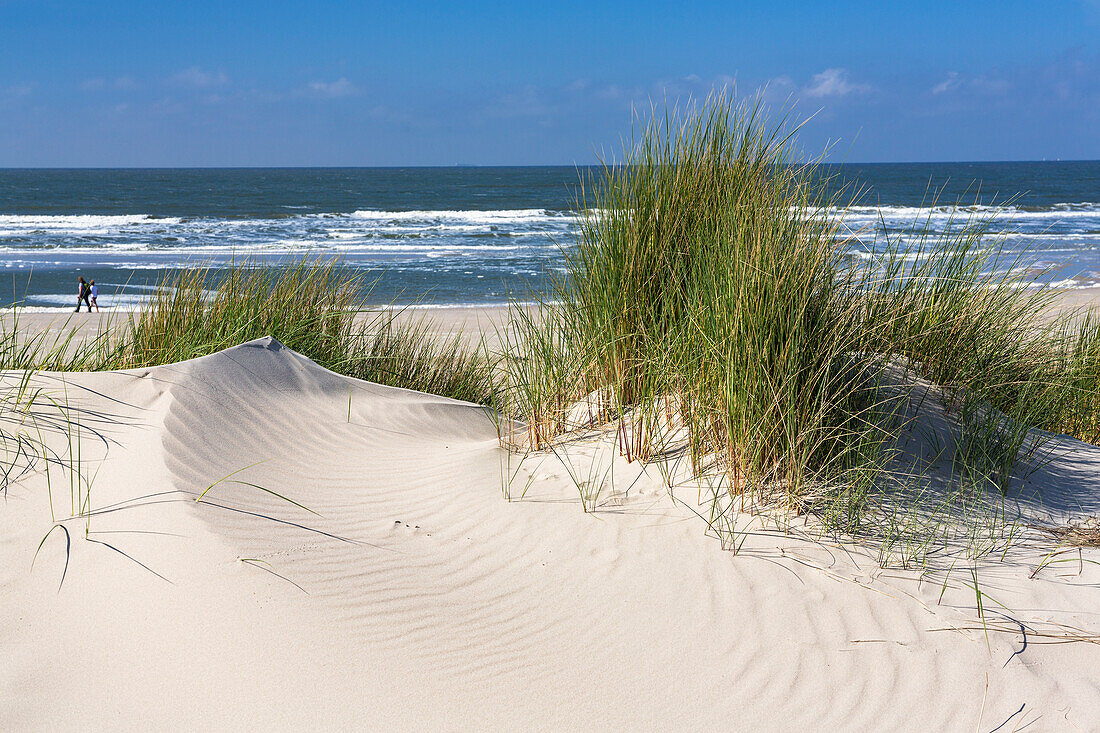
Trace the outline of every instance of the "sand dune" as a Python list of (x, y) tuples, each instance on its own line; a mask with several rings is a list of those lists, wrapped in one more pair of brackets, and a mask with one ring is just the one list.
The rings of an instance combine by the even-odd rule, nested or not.
[[(329, 372), (268, 338), (182, 364), (115, 373), (37, 375), (36, 380), (81, 427), (74, 437), (42, 412), (43, 438), (63, 454), (78, 445), (83, 474), (91, 478), (91, 517), (67, 519), (52, 533), (50, 497), (58, 520), (71, 514), (70, 478), (55, 468), (9, 485), (0, 510), (0, 611), (3, 615), (0, 727), (10, 729), (378, 728), (958, 730), (1011, 730), (1034, 720), (1031, 730), (1093, 730), (1100, 717), (1100, 645), (1050, 644), (1034, 633), (983, 632), (976, 619), (975, 594), (955, 576), (944, 586), (912, 572), (881, 570), (867, 552), (768, 529), (746, 517), (745, 543), (736, 557), (707, 535), (690, 490), (671, 496), (656, 471), (623, 462), (596, 441), (518, 464), (498, 447), (495, 424), (479, 406), (353, 380)], [(1053, 632), (1071, 626), (1100, 633), (1100, 557), (1095, 550), (1032, 575), (1043, 551), (1026, 547), (978, 570), (991, 621)], [(1100, 449), (1064, 440), (1061, 462), (1032, 477), (1031, 492), (1061, 492), (1060, 518), (1096, 513)], [(599, 512), (584, 514), (563, 459), (577, 471), (614, 470), (615, 490), (601, 496)], [(511, 502), (502, 495), (502, 473), (514, 474)]]

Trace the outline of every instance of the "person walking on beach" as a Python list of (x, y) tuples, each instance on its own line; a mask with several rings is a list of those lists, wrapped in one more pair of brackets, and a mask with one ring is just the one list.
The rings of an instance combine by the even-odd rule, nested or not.
[(89, 313), (93, 305), (97, 313), (100, 310), (97, 303), (98, 287), (93, 278), (90, 282), (90, 300)]
[(91, 305), (89, 301), (91, 290), (83, 276), (78, 276), (78, 302), (75, 312), (80, 312), (80, 308), (82, 301), (88, 308), (88, 312), (91, 312)]

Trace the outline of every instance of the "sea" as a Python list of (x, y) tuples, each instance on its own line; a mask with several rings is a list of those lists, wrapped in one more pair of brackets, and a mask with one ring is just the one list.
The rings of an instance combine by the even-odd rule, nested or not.
[[(574, 240), (578, 182), (595, 171), (578, 167), (440, 168), (0, 169), (0, 306), (61, 311), (75, 307), (77, 275), (97, 282), (105, 309), (134, 309), (175, 269), (205, 265), (213, 271), (242, 264), (279, 264), (307, 257), (334, 258), (363, 274), (364, 297), (371, 304), (426, 307), (498, 305), (531, 298), (563, 271), (563, 255)], [(841, 221), (842, 245), (855, 256), (868, 257), (891, 241), (916, 250), (925, 245), (917, 231), (936, 235), (974, 216), (988, 221), (989, 241), (1025, 278), (1037, 275), (1041, 284), (1073, 288), (1100, 284), (1100, 162), (1050, 162), (877, 164), (846, 164), (822, 169), (840, 204), (829, 212)]]

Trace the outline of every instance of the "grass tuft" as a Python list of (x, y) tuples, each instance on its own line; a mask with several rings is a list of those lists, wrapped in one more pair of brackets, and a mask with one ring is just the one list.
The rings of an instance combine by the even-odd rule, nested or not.
[(251, 261), (218, 273), (202, 268), (181, 270), (161, 283), (150, 303), (131, 317), (97, 367), (102, 368), (133, 368), (169, 363), (206, 355), (262, 336), (270, 336), (328, 369), (356, 378), (481, 403), (491, 402), (493, 386), (485, 358), (475, 349), (468, 348), (460, 335), (441, 340), (433, 337), (428, 320), (399, 320), (392, 311), (366, 315), (361, 278), (335, 261), (304, 260), (286, 267), (265, 267)]
[[(833, 215), (850, 191), (826, 197), (819, 168), (796, 155), (786, 118), (770, 121), (759, 102), (738, 103), (722, 93), (687, 111), (671, 110), (641, 125), (616, 163), (608, 163), (581, 188), (577, 240), (565, 250), (566, 272), (535, 308), (516, 306), (502, 339), (500, 405), (503, 444), (526, 451), (545, 449), (597, 425), (611, 431), (625, 459), (661, 462), (672, 454), (687, 454), (691, 475), (712, 487), (708, 527), (734, 528), (733, 507), (816, 513), (832, 531), (877, 539), (885, 561), (916, 565), (954, 539), (977, 555), (997, 551), (1019, 531), (998, 500), (1043, 460), (1050, 430), (1097, 442), (1100, 434), (1100, 323), (1090, 314), (1048, 318), (1053, 293), (1022, 282), (989, 235), (989, 220), (961, 215), (934, 238), (918, 221), (904, 242), (877, 241), (864, 259), (850, 256)], [(921, 441), (939, 446), (924, 464), (907, 454)], [(934, 400), (943, 425), (928, 425), (921, 401)]]

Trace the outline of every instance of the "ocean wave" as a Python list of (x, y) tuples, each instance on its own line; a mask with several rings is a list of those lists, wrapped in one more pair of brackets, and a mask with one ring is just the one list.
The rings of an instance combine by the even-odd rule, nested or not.
[[(56, 248), (76, 253), (89, 250), (142, 251), (179, 249), (195, 252), (234, 249), (284, 251), (308, 242), (311, 247), (328, 249), (367, 244), (370, 250), (385, 251), (378, 242), (420, 240), (425, 246), (450, 245), (481, 239), (523, 239), (528, 246), (548, 245), (567, 234), (576, 219), (564, 213), (541, 209), (478, 211), (378, 211), (362, 210), (350, 213), (303, 214), (281, 218), (228, 219), (224, 218), (157, 218), (142, 214), (98, 216), (88, 215), (0, 215), (0, 251), (23, 251)], [(485, 249), (502, 246), (494, 243)]]
[(153, 224), (162, 226), (179, 224), (182, 220), (176, 217), (159, 218), (143, 214), (127, 215), (38, 215), (0, 214), (0, 233), (7, 231), (46, 230), (99, 231), (122, 227)]
[(876, 206), (864, 205), (856, 205), (841, 207), (831, 207), (826, 210), (831, 214), (879, 215), (879, 214), (912, 218), (931, 214), (941, 216), (947, 215), (966, 216), (974, 215), (993, 216), (1012, 216), (1026, 218), (1056, 216), (1093, 216), (1100, 215), (1100, 203), (1086, 202), (1067, 202), (1053, 204), (1047, 207), (1028, 207), (1012, 205), (947, 205), (925, 206), (881, 205)]
[(556, 219), (571, 220), (576, 218), (572, 213), (552, 211), (547, 209), (514, 209), (512, 210), (420, 210), (398, 211), (372, 210), (356, 210), (350, 216), (360, 219), (387, 222), (410, 221), (448, 221), (478, 223), (498, 223), (502, 224)]
[(929, 229), (933, 231), (956, 230), (968, 225), (983, 225), (993, 230), (1037, 232), (1047, 230), (1076, 234), (1093, 232), (1100, 228), (1100, 206), (1070, 209), (1025, 210), (1012, 207), (924, 207), (890, 206), (876, 207), (854, 206), (828, 209), (820, 212), (851, 232), (869, 229), (881, 229), (884, 224), (888, 230)]
[[(171, 268), (173, 261), (197, 258), (227, 259), (269, 255), (276, 257), (310, 254), (339, 255), (356, 264), (449, 260), (519, 261), (552, 258), (561, 245), (568, 246), (580, 218), (595, 211), (578, 213), (544, 208), (481, 210), (446, 209), (380, 210), (364, 208), (348, 212), (301, 213), (275, 218), (156, 217), (146, 214), (104, 215), (0, 214), (0, 248), (7, 271), (40, 265), (61, 266), (66, 258), (119, 263), (123, 257), (135, 268)], [(1013, 206), (865, 206), (836, 207), (815, 213), (836, 218), (846, 240), (870, 250), (880, 245), (883, 223), (892, 242), (920, 249), (925, 231), (932, 238), (963, 225), (972, 217), (993, 220), (989, 234), (1010, 250), (1085, 252), (1100, 247), (1100, 203), (1081, 201), (1028, 208)]]
[[(337, 243), (324, 240), (282, 239), (273, 241), (213, 243), (174, 248), (182, 256), (216, 256), (223, 257), (271, 254), (275, 255), (321, 253), (353, 255), (357, 253), (380, 255), (438, 255), (473, 253), (483, 253), (488, 255), (524, 252), (540, 256), (557, 250), (551, 241), (538, 246), (511, 244), (477, 244), (465, 242), (374, 241), (342, 241)], [(128, 254), (148, 253), (158, 255), (165, 255), (166, 247), (157, 243), (108, 243), (101, 245), (43, 245), (35, 247), (0, 246), (0, 254), (19, 255), (26, 257), (37, 256)], [(2, 266), (14, 265), (15, 261), (9, 261)]]

